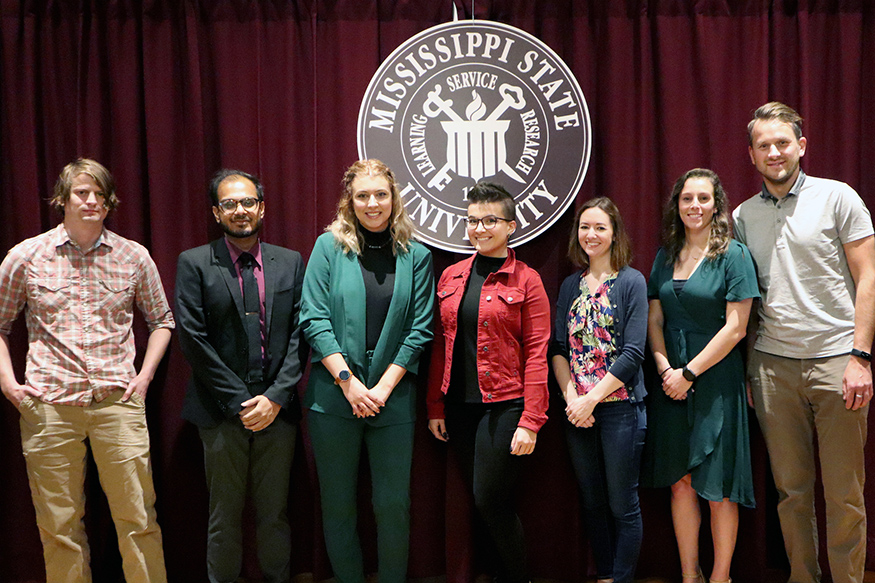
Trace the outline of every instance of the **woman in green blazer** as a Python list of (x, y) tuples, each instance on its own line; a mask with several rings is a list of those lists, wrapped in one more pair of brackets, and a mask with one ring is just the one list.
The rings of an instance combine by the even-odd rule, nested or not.
[(316, 242), (305, 273), (301, 312), (301, 328), (312, 349), (312, 366), (305, 398), (308, 424), (319, 480), (327, 551), (338, 583), (366, 583), (357, 528), (356, 486), (362, 445), (367, 446), (373, 484), (373, 504), (377, 527), (379, 583), (405, 583), (409, 541), (409, 487), (412, 456), (416, 379), (420, 355), (432, 335), (431, 325), (434, 296), (434, 281), (431, 253), (413, 238), (413, 225), (404, 208), (392, 171), (377, 159), (354, 163), (346, 172), (336, 218)]

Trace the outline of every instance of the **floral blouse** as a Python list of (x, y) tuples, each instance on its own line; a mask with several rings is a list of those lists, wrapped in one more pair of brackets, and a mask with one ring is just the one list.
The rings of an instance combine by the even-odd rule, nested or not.
[[(587, 394), (605, 375), (619, 354), (613, 339), (614, 319), (608, 293), (617, 278), (617, 274), (611, 274), (592, 295), (583, 276), (580, 280), (580, 294), (573, 302), (568, 315), (568, 326), (571, 372), (579, 395)], [(621, 401), (629, 399), (625, 385), (604, 398), (602, 402)]]

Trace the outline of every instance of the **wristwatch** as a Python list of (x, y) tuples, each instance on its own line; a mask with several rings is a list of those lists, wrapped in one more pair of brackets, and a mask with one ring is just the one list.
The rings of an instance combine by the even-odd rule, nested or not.
[(693, 382), (697, 379), (697, 375), (694, 373), (685, 365), (682, 370), (682, 374), (685, 379), (691, 382)]
[(339, 372), (338, 376), (335, 380), (335, 385), (339, 385), (343, 382), (349, 381), (352, 375), (349, 370), (344, 369)]
[(850, 353), (852, 355), (860, 358), (871, 363), (872, 357), (871, 353), (870, 353), (853, 348)]

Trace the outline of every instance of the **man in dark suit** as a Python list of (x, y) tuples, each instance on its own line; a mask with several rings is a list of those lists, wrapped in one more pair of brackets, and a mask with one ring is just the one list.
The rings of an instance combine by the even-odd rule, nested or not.
[(198, 426), (204, 449), (206, 479), (210, 495), (207, 556), (208, 575), (210, 583), (234, 583), (240, 575), (242, 559), (242, 514), (248, 481), (256, 514), (256, 541), (259, 564), (266, 583), (288, 583), (290, 574), (290, 529), (287, 512), (290, 471), (295, 445), (298, 411), (295, 386), (302, 374), (301, 344), (298, 317), (305, 264), (298, 252), (258, 241), (264, 215), (263, 187), (257, 177), (237, 170), (221, 170), (209, 184), (213, 215), (226, 234), (222, 239), (181, 253), (177, 264), (176, 305), (180, 344), (193, 372), (183, 406), (183, 417)]

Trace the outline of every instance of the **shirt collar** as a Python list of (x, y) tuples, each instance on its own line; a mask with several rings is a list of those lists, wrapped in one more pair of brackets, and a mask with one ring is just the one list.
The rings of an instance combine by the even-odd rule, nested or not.
[[(800, 193), (806, 177), (804, 171), (800, 168), (797, 178), (793, 186), (788, 193), (787, 196), (798, 196)], [(778, 199), (771, 194), (767, 189), (765, 182), (763, 182), (760, 197), (765, 200), (777, 201)]]
[[(240, 256), (243, 252), (226, 237), (225, 238), (225, 243), (231, 256), (232, 263), (236, 264)], [(262, 269), (262, 258), (260, 240), (246, 253), (252, 254), (258, 266)]]
[(55, 248), (68, 243), (79, 250), (84, 254), (88, 253), (102, 245), (107, 245), (108, 247), (112, 247), (111, 243), (109, 239), (108, 232), (105, 227), (103, 229), (92, 247), (88, 249), (80, 249), (79, 247), (72, 239), (69, 235), (63, 222), (59, 224), (52, 241)]

